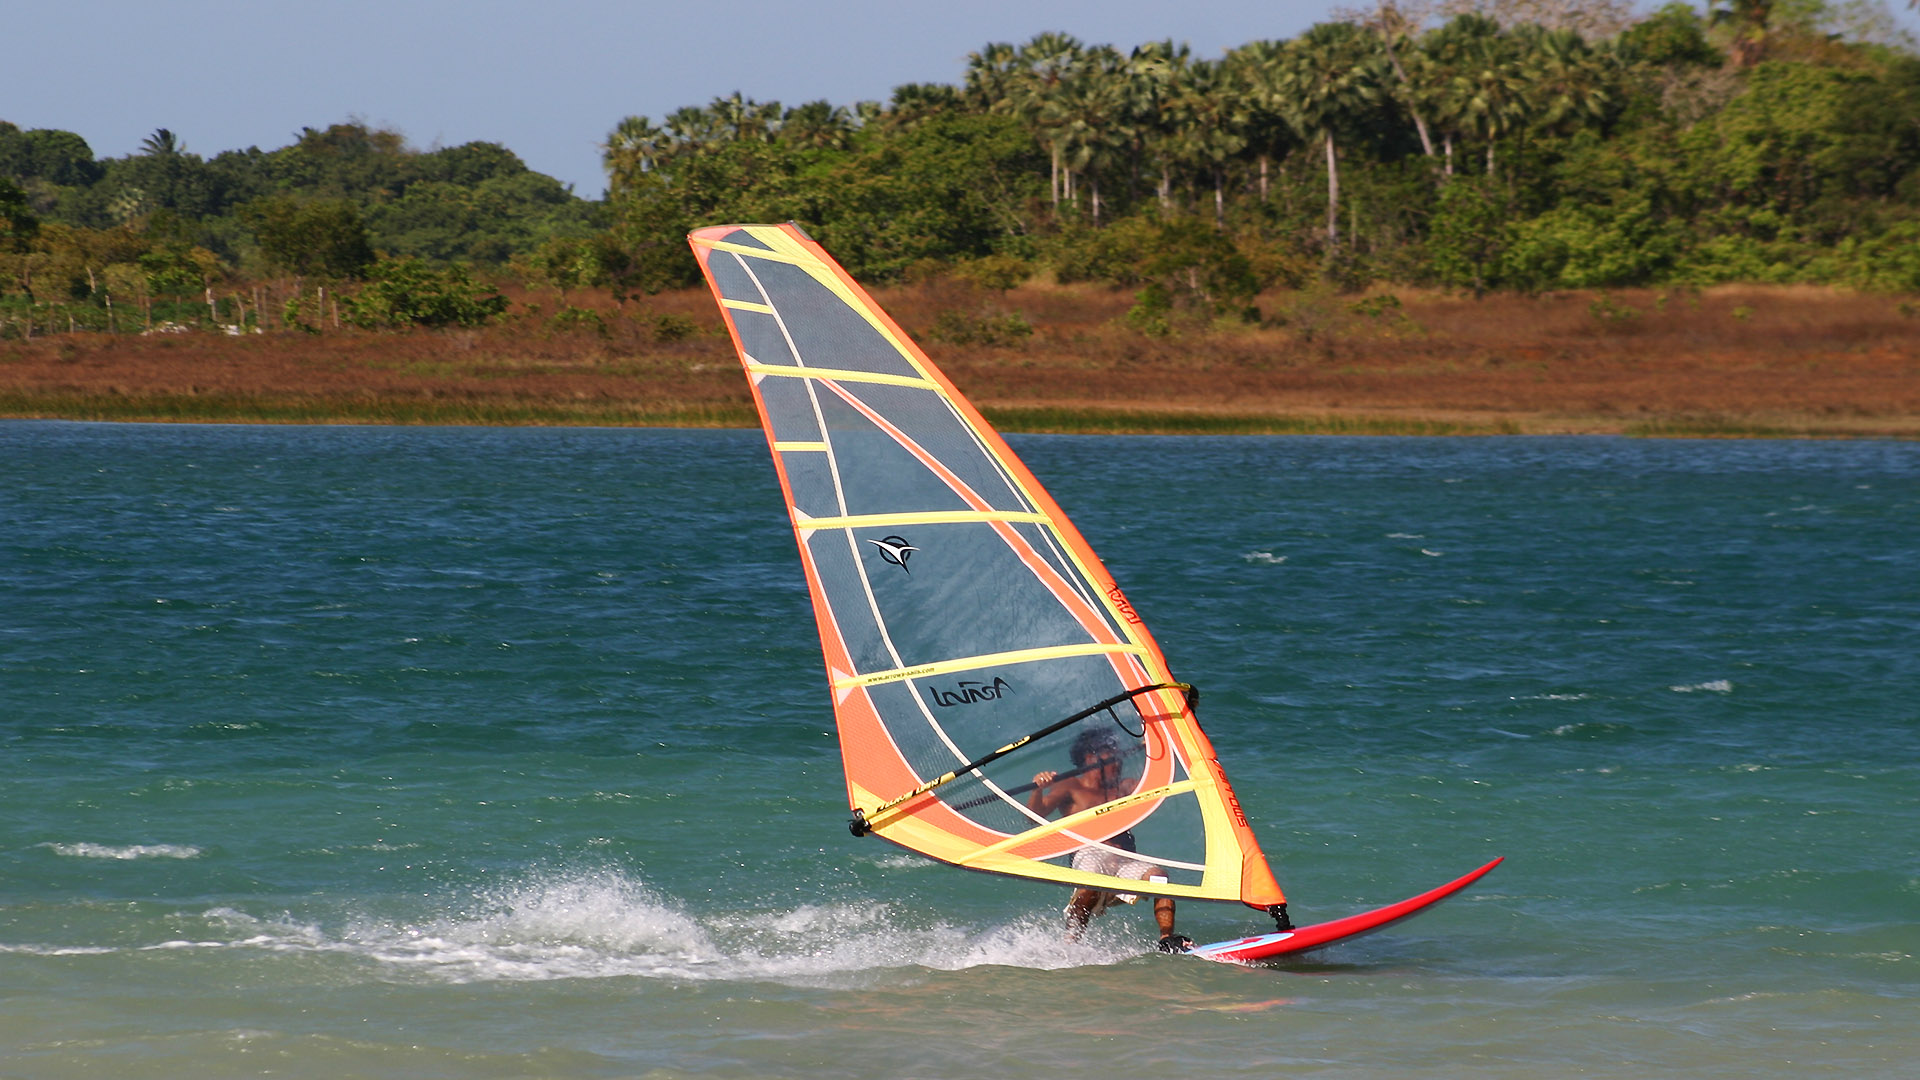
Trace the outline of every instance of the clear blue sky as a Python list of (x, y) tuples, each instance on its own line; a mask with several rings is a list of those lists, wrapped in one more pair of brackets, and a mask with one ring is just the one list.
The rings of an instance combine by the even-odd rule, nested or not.
[[(605, 187), (596, 146), (624, 115), (663, 115), (732, 92), (790, 105), (823, 98), (837, 104), (885, 98), (901, 82), (960, 80), (967, 53), (990, 41), (1022, 42), (1047, 29), (1125, 48), (1164, 37), (1186, 42), (1203, 57), (1255, 39), (1290, 37), (1324, 17), (1337, 0), (961, 0), (678, 0), (674, 2), (447, 0), (329, 0), (319, 3), (246, 0), (46, 1), (13, 5), (0, 20), (7, 41), (0, 59), (0, 117), (24, 128), (62, 128), (84, 136), (98, 156), (126, 156), (156, 128), (171, 128), (195, 153), (287, 145), (302, 126), (322, 127), (351, 117), (401, 131), (418, 148), (480, 140), (497, 141), (589, 198)], [(1901, 24), (1920, 27), (1910, 9), (1899, 4)]]

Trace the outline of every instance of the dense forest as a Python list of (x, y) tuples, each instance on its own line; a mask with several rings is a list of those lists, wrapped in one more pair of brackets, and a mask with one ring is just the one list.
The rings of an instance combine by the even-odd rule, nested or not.
[(1252, 299), (1265, 289), (1321, 282), (1356, 291), (1374, 281), (1472, 292), (1805, 281), (1884, 291), (1920, 291), (1920, 55), (1877, 6), (1857, 0), (1731, 0), (1702, 12), (1679, 2), (1636, 17), (1624, 5), (1505, 1), (1429, 8), (1387, 4), (1316, 25), (1290, 41), (1253, 41), (1209, 60), (1172, 41), (1120, 49), (1054, 33), (972, 52), (959, 82), (901, 85), (886, 103), (780, 105), (737, 94), (661, 118), (626, 117), (606, 137), (607, 195), (587, 201), (494, 143), (417, 151), (399, 134), (352, 122), (303, 131), (290, 146), (198, 155), (163, 128), (130, 157), (97, 160), (80, 134), (0, 124), (0, 335), (178, 325), (330, 327), (481, 323), (507, 310), (494, 285), (509, 280), (544, 289), (607, 288), (620, 301), (695, 281), (683, 234), (719, 220), (798, 220), (860, 277), (879, 282), (951, 274), (1000, 290), (1037, 275), (1132, 289), (1136, 327), (1161, 334), (1180, 319), (1259, 318)]

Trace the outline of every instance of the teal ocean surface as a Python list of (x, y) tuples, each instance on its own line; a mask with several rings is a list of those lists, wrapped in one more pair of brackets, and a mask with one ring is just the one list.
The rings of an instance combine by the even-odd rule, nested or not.
[[(1330, 919), (1421, 892), (1498, 854), (1509, 861), (1468, 893), (1418, 919), (1279, 967), (1244, 969), (1152, 953), (1150, 913), (1122, 909), (1072, 945), (1059, 934), (1063, 889), (951, 870), (848, 832), (827, 690), (798, 562), (762, 436), (751, 431), (209, 427), (0, 422), (0, 1077), (1400, 1077), (1908, 1077), (1920, 1059), (1920, 444), (1562, 439), (1015, 437), (1013, 443), (1103, 556), (1183, 677), (1205, 688), (1202, 716), (1301, 921)], [(1263, 917), (1240, 906), (1183, 904), (1180, 929), (1204, 941), (1259, 930)]]

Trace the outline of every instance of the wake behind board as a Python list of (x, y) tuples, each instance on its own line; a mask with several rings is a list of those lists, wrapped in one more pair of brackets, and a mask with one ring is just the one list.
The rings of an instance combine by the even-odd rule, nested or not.
[(1251, 963), (1322, 947), (1375, 931), (1419, 913), (1461, 891), (1488, 873), (1503, 861), (1504, 857), (1493, 860), (1460, 878), (1414, 897), (1370, 911), (1289, 931), (1223, 941), (1194, 947), (1188, 954), (1218, 962)]

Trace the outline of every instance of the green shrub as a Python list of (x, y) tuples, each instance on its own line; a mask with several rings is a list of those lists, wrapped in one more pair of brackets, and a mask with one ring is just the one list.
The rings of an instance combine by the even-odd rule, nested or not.
[(509, 302), (490, 285), (474, 281), (458, 263), (438, 270), (415, 257), (381, 260), (368, 272), (366, 284), (353, 296), (341, 299), (342, 319), (355, 326), (370, 329), (406, 326), (479, 326), (503, 315)]
[(609, 329), (604, 318), (596, 311), (570, 306), (562, 307), (546, 321), (550, 330), (561, 333), (578, 332), (589, 332), (602, 337), (608, 336)]
[(999, 292), (1005, 292), (1023, 283), (1033, 275), (1033, 265), (1024, 260), (1010, 255), (994, 254), (961, 263), (954, 271), (956, 275), (981, 287)]
[(1846, 281), (1853, 287), (1865, 290), (1887, 292), (1920, 292), (1920, 220), (1898, 222), (1876, 236), (1863, 240), (1848, 239), (1842, 242), (1840, 250), (1842, 265), (1846, 266)]
[(669, 313), (663, 313), (654, 318), (652, 326), (652, 335), (655, 341), (665, 343), (679, 341), (692, 337), (699, 332), (699, 324), (687, 316)]
[(930, 337), (949, 344), (1009, 347), (1024, 343), (1033, 333), (1033, 326), (1019, 313), (973, 315), (955, 310), (947, 310), (940, 313), (929, 333)]

